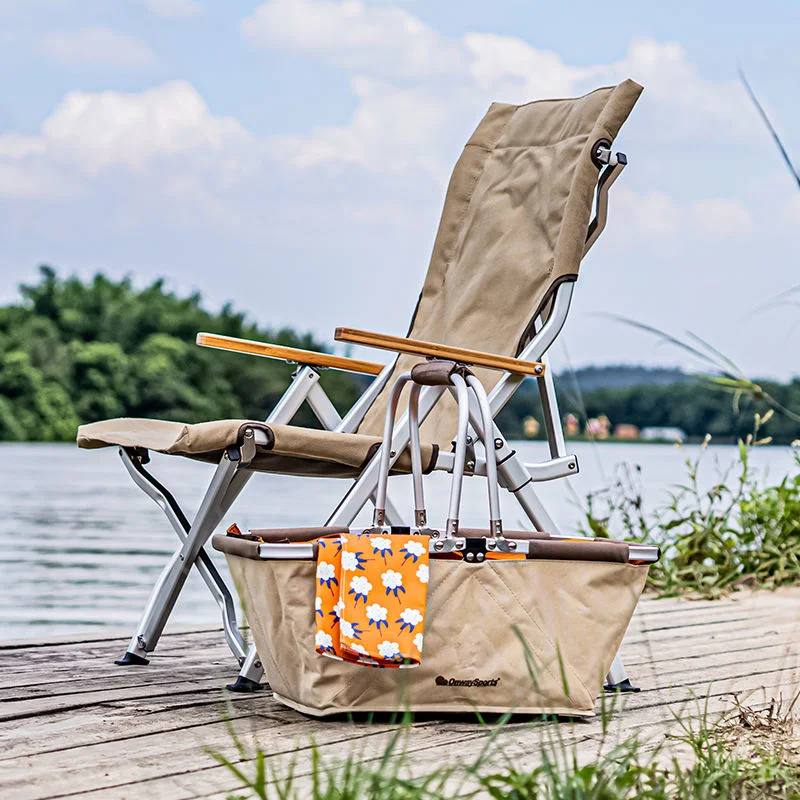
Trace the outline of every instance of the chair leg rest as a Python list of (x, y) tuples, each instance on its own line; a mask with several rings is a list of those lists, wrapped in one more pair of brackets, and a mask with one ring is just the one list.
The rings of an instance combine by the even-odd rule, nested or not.
[(607, 692), (632, 693), (639, 693), (641, 689), (632, 685), (629, 679), (625, 677), (625, 679), (615, 684), (605, 684), (603, 689)]
[(127, 651), (122, 659), (116, 660), (114, 663), (119, 666), (141, 665), (142, 666), (150, 664), (150, 660), (129, 651)]
[(225, 687), (231, 692), (244, 693), (253, 693), (264, 690), (267, 686), (267, 684), (254, 681), (252, 679), (239, 675), (236, 680), (235, 683), (229, 684)]

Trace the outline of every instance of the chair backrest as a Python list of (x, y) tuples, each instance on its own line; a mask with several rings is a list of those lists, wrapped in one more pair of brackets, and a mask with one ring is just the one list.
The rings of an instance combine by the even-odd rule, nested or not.
[[(643, 89), (630, 79), (616, 86), (601, 88), (580, 98), (538, 101), (519, 106), (493, 103), (467, 144), (452, 174), (427, 276), (409, 330), (409, 337), (505, 355), (517, 355), (529, 337), (533, 319), (540, 314), (561, 282), (576, 280), (585, 245), (599, 169), (591, 157), (598, 140), (613, 141)], [(438, 404), (421, 428), (423, 437), (448, 449), (456, 427), (456, 404), (448, 397)], [(358, 432), (381, 435), (388, 393), (395, 377), (421, 359), (403, 355), (397, 360), (392, 377), (365, 417)], [(487, 391), (499, 380), (500, 372), (477, 371)]]

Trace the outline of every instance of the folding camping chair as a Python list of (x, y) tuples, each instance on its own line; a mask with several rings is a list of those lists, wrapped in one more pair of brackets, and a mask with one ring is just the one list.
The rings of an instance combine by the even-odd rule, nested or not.
[[(196, 336), (200, 345), (297, 362), (291, 384), (266, 421), (230, 420), (193, 424), (152, 420), (116, 419), (81, 426), (77, 437), (80, 448), (115, 446), (135, 483), (161, 507), (182, 542), (156, 582), (139, 626), (119, 664), (147, 664), (192, 567), (198, 570), (221, 608), (225, 637), (241, 668), (234, 690), (257, 688), (264, 671), (253, 647), (247, 652), (237, 625), (235, 602), (204, 546), (254, 472), (355, 478), (324, 525), (348, 526), (377, 491), (384, 411), (394, 378), (427, 356), (471, 364), (487, 391), (494, 418), (527, 376), (538, 380), (550, 457), (541, 463), (525, 463), (495, 425), (493, 436), (501, 485), (514, 495), (537, 531), (560, 532), (538, 497), (533, 484), (578, 474), (578, 459), (566, 449), (547, 352), (564, 326), (581, 261), (606, 226), (608, 190), (627, 163), (624, 154), (611, 152), (612, 143), (643, 88), (629, 80), (575, 99), (538, 101), (524, 105), (493, 104), (466, 145), (451, 178), (430, 265), (406, 339), (344, 328), (336, 330), (337, 340), (392, 350), (400, 355), (388, 366), (205, 333)], [(150, 450), (212, 462), (218, 466), (192, 523), (170, 493), (145, 468)], [(456, 458), (450, 447), (456, 427), (457, 406), (442, 385), (424, 387), (419, 408), (425, 469), (452, 472)], [(343, 418), (319, 384), (319, 368), (335, 368), (377, 376)], [(395, 427), (391, 460), (393, 474), (410, 472), (407, 417), (403, 415)], [(311, 407), (324, 430), (302, 428), (288, 424), (304, 401)], [(486, 475), (486, 458), (469, 446), (465, 462), (466, 474)], [(612, 687), (632, 689), (618, 655), (607, 680)], [(390, 504), (384, 521), (403, 524)], [(470, 417), (474, 432), (480, 424), (478, 410)]]

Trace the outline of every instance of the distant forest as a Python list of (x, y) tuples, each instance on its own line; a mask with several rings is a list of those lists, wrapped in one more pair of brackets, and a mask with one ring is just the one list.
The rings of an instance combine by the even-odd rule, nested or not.
[[(20, 287), (21, 303), (0, 308), (0, 441), (72, 441), (79, 423), (120, 416), (150, 417), (188, 422), (230, 418), (263, 419), (288, 385), (292, 367), (281, 362), (196, 347), (194, 336), (200, 330), (315, 350), (326, 349), (308, 333), (260, 327), (228, 305), (215, 314), (204, 309), (199, 294), (179, 298), (159, 281), (137, 290), (128, 278), (115, 282), (100, 274), (87, 283), (75, 277), (61, 278), (51, 267), (41, 267), (39, 283)], [(604, 414), (615, 424), (680, 427), (693, 439), (711, 433), (717, 441), (733, 441), (751, 430), (754, 410), (767, 411), (766, 404), (746, 398), (735, 411), (729, 396), (676, 370), (618, 366), (580, 369), (557, 380), (561, 412), (574, 412), (580, 420)], [(527, 381), (503, 410), (499, 421), (508, 436), (521, 437), (526, 416), (541, 417), (536, 384)], [(322, 373), (322, 382), (340, 412), (347, 409), (364, 388), (363, 377), (330, 370)], [(763, 381), (764, 389), (786, 407), (800, 410), (800, 378), (784, 385)], [(777, 413), (763, 432), (786, 444), (800, 436), (798, 425)], [(295, 420), (298, 424), (314, 425), (312, 414), (304, 408)]]

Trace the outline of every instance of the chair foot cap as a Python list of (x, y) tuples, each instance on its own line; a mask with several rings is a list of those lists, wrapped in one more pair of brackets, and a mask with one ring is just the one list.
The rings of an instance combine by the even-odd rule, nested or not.
[(616, 684), (608, 684), (604, 685), (604, 690), (607, 692), (632, 693), (637, 693), (642, 690), (638, 687), (633, 686), (628, 678)]
[(149, 665), (149, 659), (143, 657), (129, 651), (125, 653), (124, 658), (115, 661), (114, 663), (119, 666), (142, 665), (140, 666)]
[(238, 676), (235, 683), (229, 684), (225, 687), (231, 692), (244, 693), (254, 693), (262, 690), (266, 688), (266, 684), (257, 682), (249, 678), (241, 676)]

